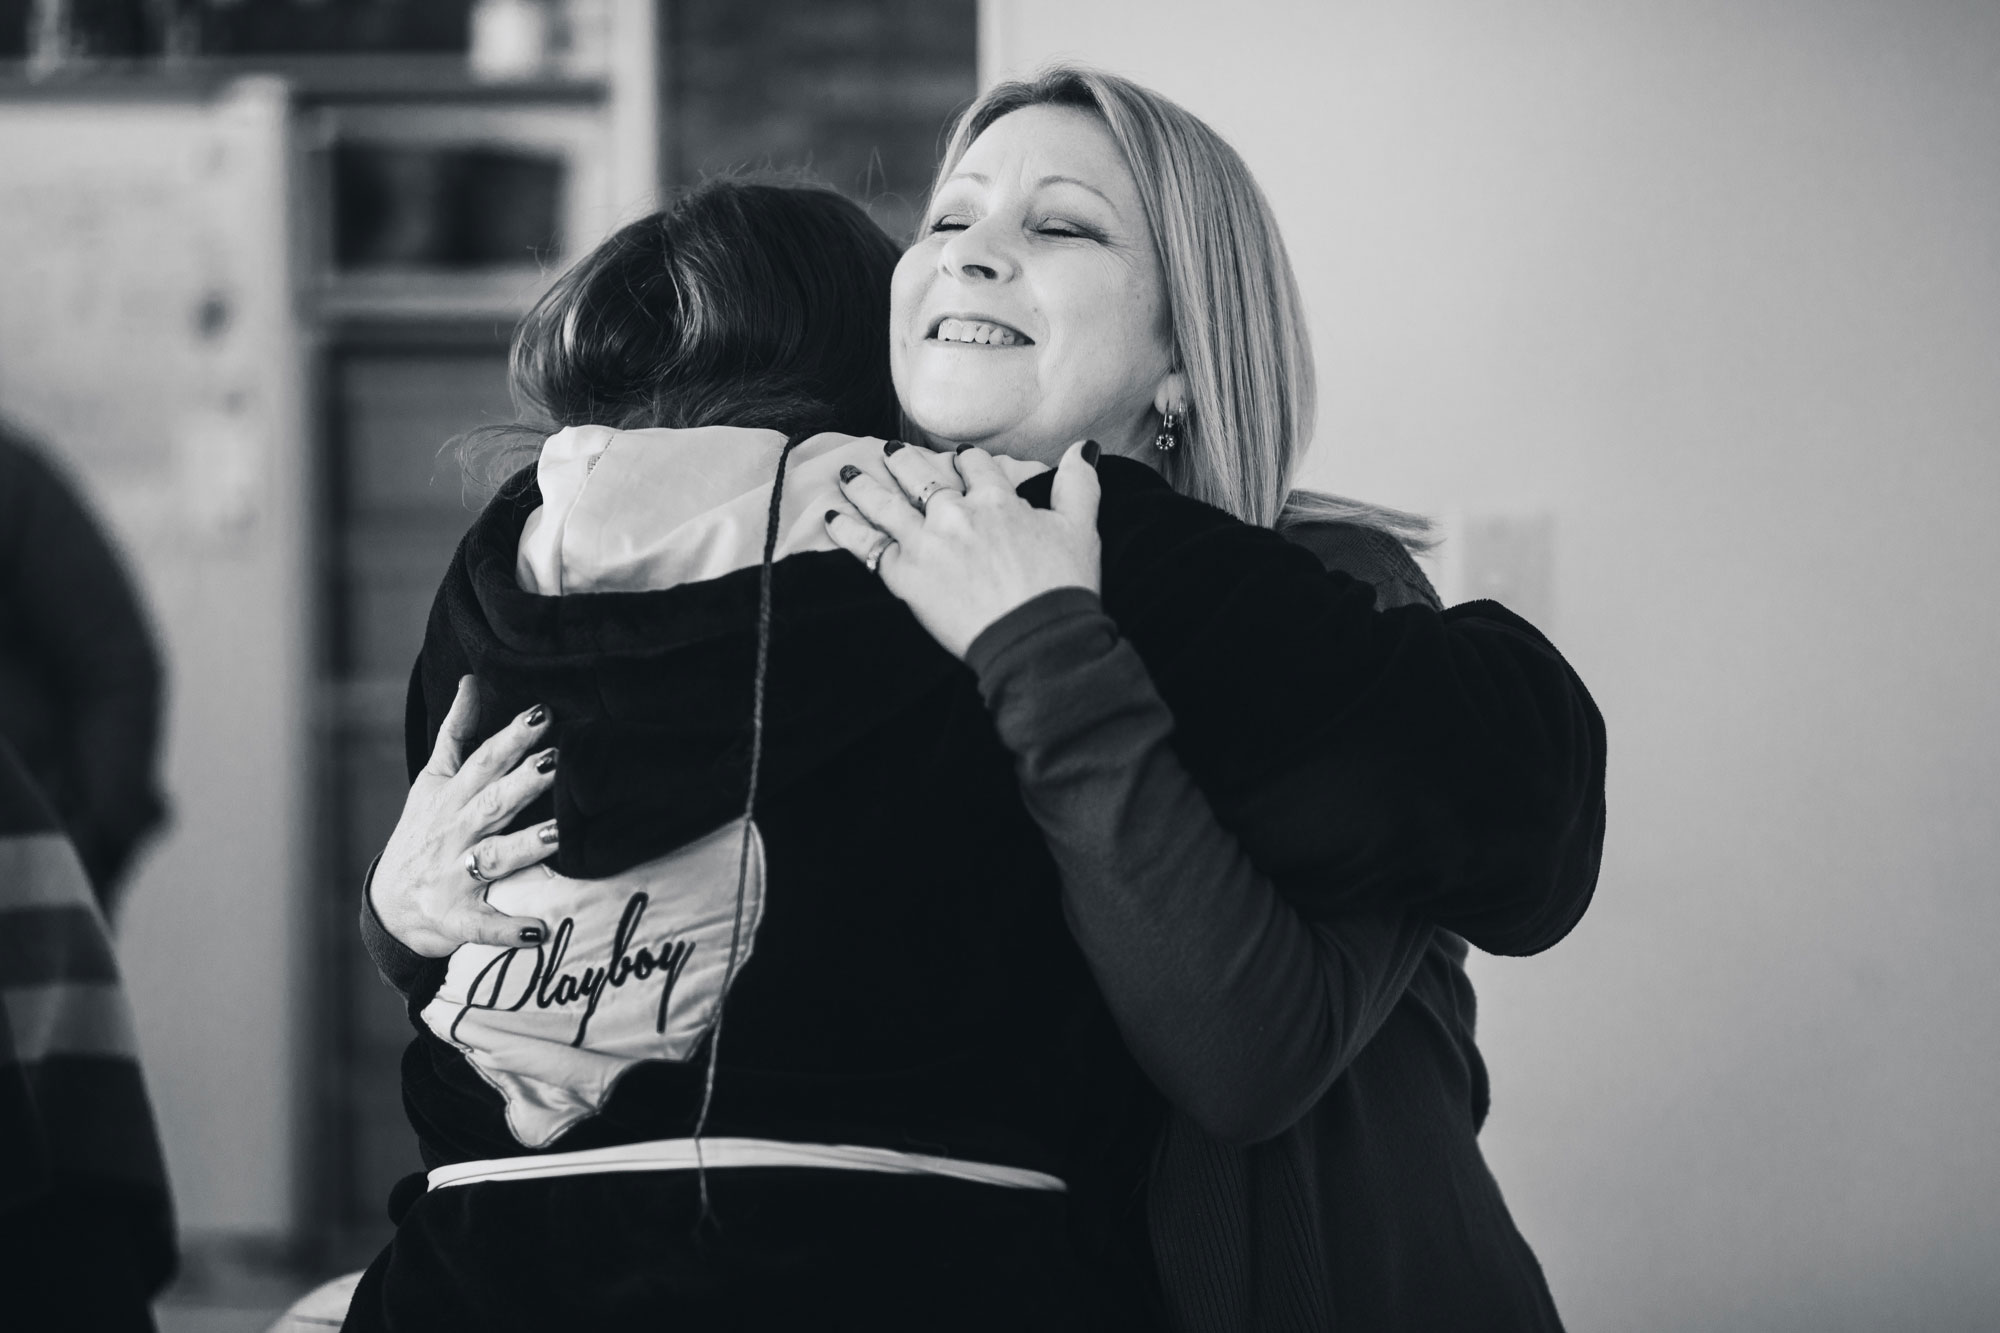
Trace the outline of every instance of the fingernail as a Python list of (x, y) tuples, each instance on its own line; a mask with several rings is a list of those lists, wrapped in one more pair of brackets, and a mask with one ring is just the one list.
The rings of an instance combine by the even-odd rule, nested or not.
[(531, 727), (538, 727), (544, 724), (548, 718), (548, 713), (546, 707), (538, 704), (528, 711), (525, 717), (526, 724)]
[(844, 484), (850, 482), (860, 475), (860, 470), (852, 465), (844, 465), (838, 473), (839, 481)]
[(521, 943), (527, 945), (537, 945), (541, 943), (543, 936), (542, 928), (538, 926), (527, 926), (521, 928), (518, 933), (518, 937)]
[(885, 457), (890, 456), (905, 447), (906, 442), (899, 440), (890, 440), (885, 443), (883, 447), (883, 453)]
[(963, 444), (954, 448), (954, 455), (962, 453), (975, 447), (973, 444)]
[(537, 840), (544, 845), (554, 845), (558, 842), (559, 836), (558, 825), (552, 821), (539, 828), (536, 833)]
[(538, 773), (547, 774), (555, 768), (557, 761), (557, 750), (552, 748), (538, 757), (535, 762), (535, 768)]
[(1081, 450), (1082, 459), (1093, 468), (1097, 466), (1101, 450), (1097, 442), (1093, 440), (1087, 440)]
[(823, 521), (829, 525), (838, 515), (839, 511), (832, 509), (828, 509), (825, 513)]

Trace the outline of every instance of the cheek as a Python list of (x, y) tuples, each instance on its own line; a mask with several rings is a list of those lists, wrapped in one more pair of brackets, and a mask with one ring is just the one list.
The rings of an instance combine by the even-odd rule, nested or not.
[(931, 266), (920, 258), (916, 249), (905, 253), (892, 274), (890, 322), (891, 342), (893, 346), (915, 335), (912, 325), (928, 287), (931, 274)]

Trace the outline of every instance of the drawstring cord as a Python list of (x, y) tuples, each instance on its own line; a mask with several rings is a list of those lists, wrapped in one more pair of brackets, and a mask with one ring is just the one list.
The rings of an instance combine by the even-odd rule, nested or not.
[(703, 1094), (692, 1137), (696, 1161), (701, 1221), (714, 1223), (701, 1142), (713, 1099), (726, 1004), (738, 960), (749, 862), (754, 834), (753, 818), (758, 794), (764, 735), (764, 709), (773, 613), (774, 554), (779, 537), (783, 491), (789, 454), (805, 437), (788, 437), (779, 457), (772, 488), (761, 568), (751, 724), (751, 744), (737, 886), (728, 957), (714, 1024), (709, 1037), (709, 1056), (705, 1073)]

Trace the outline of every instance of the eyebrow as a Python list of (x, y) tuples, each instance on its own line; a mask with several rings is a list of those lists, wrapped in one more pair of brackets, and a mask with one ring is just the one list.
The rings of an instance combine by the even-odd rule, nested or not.
[[(1067, 184), (1079, 187), (1097, 196), (1117, 213), (1118, 205), (1104, 192), (1088, 182), (1072, 176), (1056, 174), (1042, 177), (1034, 183), (1037, 188), (1053, 184)], [(960, 171), (948, 178), (946, 183), (959, 180), (968, 180), (983, 185), (991, 185), (991, 178), (981, 173)]]

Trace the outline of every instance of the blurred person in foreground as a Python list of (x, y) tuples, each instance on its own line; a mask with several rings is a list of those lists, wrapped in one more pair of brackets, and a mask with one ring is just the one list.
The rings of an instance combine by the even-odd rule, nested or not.
[(14, 752), (0, 739), (0, 1285), (0, 1327), (23, 1330), (84, 1330), (97, 1333), (153, 1330), (150, 1302), (170, 1279), (178, 1262), (171, 1204), (156, 1130), (106, 924), (74, 849)]
[(0, 736), (12, 745), (74, 845), (99, 908), (111, 919), (136, 850), (167, 813), (157, 779), (163, 677), (162, 660), (132, 581), (107, 536), (72, 483), (38, 449), (0, 425)]

